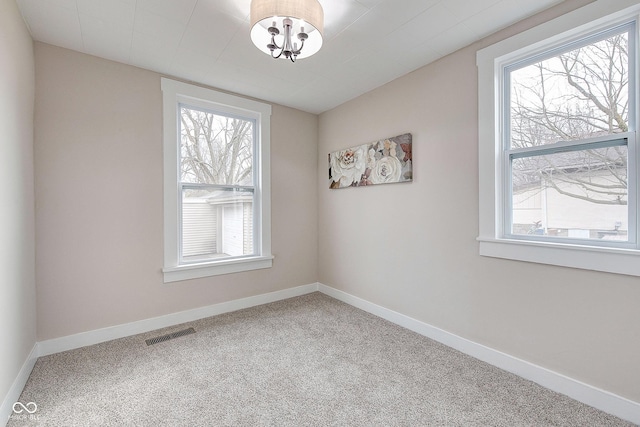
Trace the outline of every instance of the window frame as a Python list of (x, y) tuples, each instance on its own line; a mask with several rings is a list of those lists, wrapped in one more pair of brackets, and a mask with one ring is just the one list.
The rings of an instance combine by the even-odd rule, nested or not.
[[(163, 101), (164, 219), (164, 265), (162, 269), (165, 283), (247, 271), (272, 267), (271, 241), (270, 172), (270, 127), (271, 105), (225, 93), (169, 79), (162, 77), (161, 82)], [(253, 178), (254, 192), (254, 255), (215, 259), (198, 262), (182, 262), (181, 208), (182, 184), (179, 173), (180, 159), (180, 131), (179, 121), (180, 109), (183, 105), (227, 115), (255, 121)]]
[[(634, 21), (635, 29), (630, 41), (635, 47), (636, 54), (630, 72), (630, 87), (638, 89), (638, 20), (640, 5), (630, 0), (598, 0), (595, 2), (478, 51), (477, 55), (478, 77), (479, 175), (479, 255), (484, 256), (640, 276), (640, 240), (638, 236), (640, 228), (640, 213), (638, 207), (638, 168), (640, 164), (639, 151), (636, 147), (636, 128), (623, 135), (628, 138), (629, 173), (628, 208), (635, 216), (629, 225), (629, 233), (635, 233), (629, 239), (631, 243), (600, 246), (591, 240), (571, 239), (529, 239), (515, 236), (507, 232), (508, 218), (510, 183), (510, 170), (507, 166), (505, 140), (507, 126), (504, 111), (507, 95), (505, 85), (507, 67), (549, 54), (567, 47), (579, 40)], [(637, 94), (635, 99), (630, 99), (630, 113), (634, 116), (630, 123), (638, 124)]]

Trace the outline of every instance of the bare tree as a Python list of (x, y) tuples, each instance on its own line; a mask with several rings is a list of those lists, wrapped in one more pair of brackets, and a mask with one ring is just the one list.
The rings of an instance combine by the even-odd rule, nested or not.
[[(511, 72), (511, 147), (516, 148), (537, 147), (561, 141), (575, 140), (604, 135), (627, 132), (629, 107), (628, 33), (622, 33)], [(575, 151), (522, 158), (514, 166), (514, 190), (532, 188), (541, 184), (551, 187), (562, 194), (600, 204), (627, 204), (627, 158), (626, 145), (603, 148)]]
[(251, 183), (252, 175), (253, 143), (253, 122), (246, 120), (218, 115), (209, 112), (183, 107), (181, 113), (181, 180), (185, 182), (224, 185), (243, 185)]

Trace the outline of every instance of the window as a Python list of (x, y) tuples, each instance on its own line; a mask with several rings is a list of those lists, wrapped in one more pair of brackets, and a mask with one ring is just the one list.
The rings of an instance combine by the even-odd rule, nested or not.
[(591, 245), (618, 246), (620, 242), (635, 243), (634, 222), (628, 219), (636, 213), (629, 206), (628, 181), (629, 145), (634, 145), (634, 134), (628, 129), (635, 129), (635, 118), (629, 114), (630, 99), (634, 99), (629, 80), (630, 67), (634, 62), (634, 50), (628, 48), (635, 32), (634, 22), (577, 41), (556, 51), (505, 66), (504, 85), (505, 97), (502, 112), (505, 124), (503, 166), (505, 172), (505, 237), (537, 240), (589, 240)]
[(599, 1), (478, 52), (479, 87), (480, 225), (480, 255), (637, 275), (640, 275), (638, 229), (638, 152), (636, 144), (637, 104), (637, 16), (640, 6), (625, 7), (625, 0), (613, 0), (613, 14), (602, 16), (603, 2)]
[(269, 132), (270, 106), (265, 104), (167, 79), (162, 79), (164, 105), (165, 255), (164, 277), (166, 282), (272, 267), (272, 257), (270, 252), (269, 154)]

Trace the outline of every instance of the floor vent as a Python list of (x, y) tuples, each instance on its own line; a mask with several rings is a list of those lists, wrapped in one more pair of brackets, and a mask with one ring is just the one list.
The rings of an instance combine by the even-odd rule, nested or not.
[(195, 331), (193, 328), (189, 328), (183, 330), (172, 333), (157, 337), (149, 339), (145, 341), (148, 346), (173, 339), (179, 337), (195, 333)]

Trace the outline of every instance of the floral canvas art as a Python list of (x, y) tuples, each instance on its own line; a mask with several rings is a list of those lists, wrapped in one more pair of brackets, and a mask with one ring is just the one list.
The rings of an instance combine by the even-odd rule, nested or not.
[(412, 181), (412, 134), (405, 134), (350, 148), (329, 153), (329, 174), (330, 188), (334, 189), (341, 188), (380, 184), (406, 182)]

